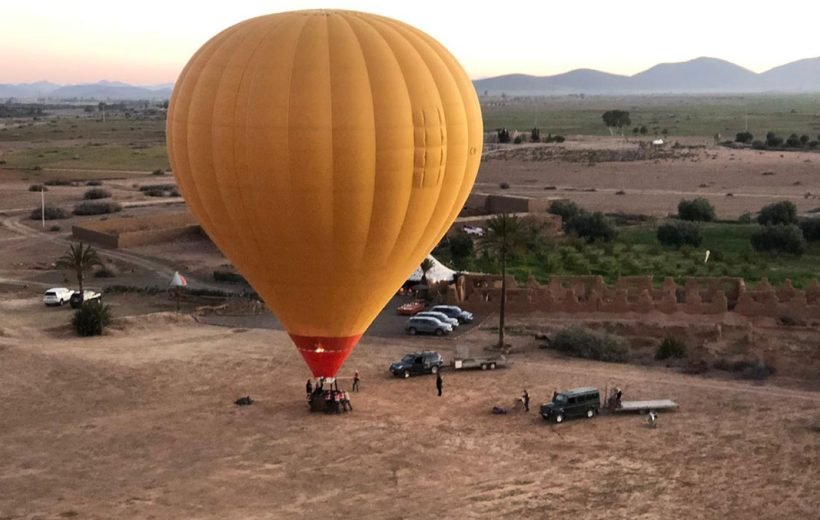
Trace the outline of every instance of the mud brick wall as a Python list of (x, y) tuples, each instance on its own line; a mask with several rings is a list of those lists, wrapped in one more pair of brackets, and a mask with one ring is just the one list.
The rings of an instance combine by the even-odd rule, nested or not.
[[(508, 277), (507, 309), (515, 313), (550, 312), (577, 313), (605, 313), (609, 314), (630, 313), (645, 314), (655, 312), (671, 314), (680, 312), (695, 315), (709, 315), (733, 312), (746, 316), (789, 317), (795, 319), (820, 319), (820, 286), (815, 282), (804, 291), (794, 288), (788, 279), (778, 288), (772, 287), (765, 278), (749, 290), (743, 279), (727, 277), (703, 278), (688, 278), (681, 287), (671, 278), (666, 279), (656, 288), (651, 276), (622, 277), (609, 287), (600, 276), (554, 276), (545, 286), (532, 278), (523, 284), (517, 284), (512, 277)], [(477, 312), (495, 312), (502, 292), (500, 275), (461, 275), (448, 293), (449, 302)]]

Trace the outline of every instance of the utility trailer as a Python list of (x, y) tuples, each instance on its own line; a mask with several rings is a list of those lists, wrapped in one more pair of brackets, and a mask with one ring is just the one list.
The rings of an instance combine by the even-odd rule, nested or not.
[(667, 399), (662, 399), (658, 400), (626, 401), (621, 401), (620, 406), (614, 407), (610, 410), (617, 413), (621, 412), (628, 413), (647, 413), (652, 411), (657, 412), (663, 410), (669, 411), (677, 409), (678, 405), (674, 401)]
[(507, 358), (503, 355), (490, 353), (473, 355), (467, 345), (456, 345), (456, 353), (452, 365), (453, 369), (457, 370), (466, 369), (470, 369), (493, 370), (500, 367), (505, 367), (507, 364)]

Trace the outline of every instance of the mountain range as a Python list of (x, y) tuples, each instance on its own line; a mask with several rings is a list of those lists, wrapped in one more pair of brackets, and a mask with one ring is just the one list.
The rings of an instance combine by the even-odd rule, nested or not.
[(13, 98), (20, 101), (28, 101), (40, 99), (51, 100), (71, 100), (75, 99), (105, 101), (112, 100), (159, 100), (169, 98), (173, 87), (172, 83), (148, 86), (135, 86), (120, 82), (103, 80), (95, 83), (71, 85), (61, 85), (45, 81), (31, 83), (11, 84), (0, 84), (0, 99)]
[[(632, 76), (619, 75), (590, 69), (578, 69), (552, 76), (536, 76), (521, 74), (510, 74), (473, 81), (478, 94), (498, 95), (503, 94), (523, 96), (581, 94), (616, 95), (677, 93), (686, 94), (709, 93), (820, 92), (820, 57), (800, 60), (776, 67), (762, 73), (756, 73), (727, 61), (708, 57), (702, 57), (684, 62), (659, 64)], [(153, 100), (170, 98), (173, 83), (147, 86), (136, 86), (120, 82), (110, 81), (73, 85), (61, 85), (45, 81), (33, 83), (0, 84), (0, 100), (12, 98), (22, 101), (42, 99), (55, 101), (76, 99), (105, 101), (110, 100)]]
[(696, 93), (752, 93), (775, 92), (820, 92), (820, 57), (800, 60), (776, 67), (762, 73), (756, 73), (727, 61), (708, 57), (702, 57), (684, 62), (659, 64), (632, 76), (619, 75), (588, 69), (578, 69), (553, 76), (535, 76), (520, 74), (510, 74), (473, 81), (478, 94), (498, 95), (503, 94), (514, 95), (611, 94), (627, 95), (631, 94)]

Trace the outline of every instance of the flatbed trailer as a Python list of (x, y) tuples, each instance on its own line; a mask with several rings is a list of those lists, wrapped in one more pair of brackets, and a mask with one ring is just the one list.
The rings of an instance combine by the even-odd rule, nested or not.
[(674, 410), (678, 408), (678, 404), (673, 401), (668, 399), (662, 399), (660, 400), (628, 401), (622, 401), (619, 406), (612, 409), (613, 412), (643, 412), (667, 410)]
[(498, 367), (505, 367), (507, 364), (507, 360), (505, 356), (501, 355), (494, 355), (492, 356), (481, 356), (465, 358), (457, 358), (453, 360), (452, 366), (454, 370), (469, 369), (493, 370)]

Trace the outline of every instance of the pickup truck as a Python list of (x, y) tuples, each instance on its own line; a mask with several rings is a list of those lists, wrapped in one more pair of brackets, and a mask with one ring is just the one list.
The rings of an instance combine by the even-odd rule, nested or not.
[(84, 290), (82, 294), (78, 291), (74, 291), (70, 298), (69, 303), (72, 308), (79, 308), (84, 303), (95, 301), (101, 301), (102, 293), (92, 290)]

